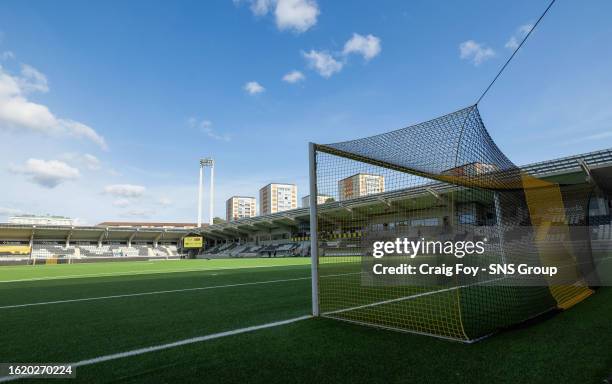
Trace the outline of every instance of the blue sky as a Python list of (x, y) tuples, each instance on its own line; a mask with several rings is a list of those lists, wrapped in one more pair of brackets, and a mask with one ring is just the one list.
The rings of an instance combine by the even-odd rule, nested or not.
[[(218, 216), (224, 216), (224, 201), (232, 194), (256, 196), (259, 187), (273, 181), (297, 183), (300, 197), (307, 194), (307, 142), (325, 143), (366, 136), (407, 126), (472, 104), (511, 53), (512, 38), (519, 39), (547, 5), (548, 1), (424, 1), (396, 2), (299, 0), (183, 1), (53, 1), (7, 0), (0, 2), (0, 177), (4, 182), (0, 195), (0, 222), (12, 213), (59, 214), (73, 217), (88, 225), (107, 220), (196, 220), (197, 158), (211, 154), (217, 160), (215, 209)], [(584, 3), (559, 0), (479, 107), (494, 141), (518, 165), (612, 146), (612, 25), (609, 21), (612, 3), (602, 0)]]

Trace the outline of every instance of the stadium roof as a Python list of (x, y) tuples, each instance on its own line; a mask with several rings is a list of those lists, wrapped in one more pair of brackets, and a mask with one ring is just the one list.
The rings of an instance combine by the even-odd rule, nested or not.
[[(104, 222), (97, 224), (97, 226), (110, 227), (127, 227), (150, 228), (196, 228), (198, 224), (194, 223), (188, 223), (166, 222)], [(207, 223), (202, 225), (208, 225)]]
[[(592, 173), (597, 176), (598, 182), (602, 184), (609, 183), (612, 188), (612, 148), (603, 150), (525, 165), (521, 167), (523, 171), (539, 178), (551, 178), (558, 182), (565, 183), (582, 183), (586, 182), (584, 164)], [(300, 223), (307, 223), (309, 219), (309, 208), (300, 208), (267, 215), (241, 219), (224, 223), (215, 224), (199, 230), (206, 236), (215, 237), (220, 239), (236, 237), (237, 234), (246, 234), (260, 230), (286, 226), (294, 226)], [(361, 207), (378, 205), (383, 207), (393, 202), (431, 194), (431, 191), (441, 194), (448, 193), (460, 187), (437, 181), (415, 187), (370, 195), (346, 201), (337, 201), (319, 205), (321, 212), (333, 212), (349, 214), (351, 209)]]
[[(101, 238), (107, 241), (125, 241), (129, 239), (133, 241), (178, 241), (187, 234), (198, 231), (208, 237), (220, 239), (232, 238), (257, 231), (281, 227), (293, 227), (299, 224), (307, 224), (309, 219), (309, 208), (299, 208), (268, 215), (242, 219), (235, 221), (210, 225), (199, 228), (189, 228), (190, 223), (170, 223), (152, 222), (148, 223), (126, 222), (105, 222), (95, 226), (59, 226), (8, 224), (0, 224), (0, 240), (19, 240), (30, 239), (33, 233), (37, 240), (63, 240), (69, 237), (72, 241), (96, 241)], [(586, 174), (604, 190), (612, 191), (612, 148), (608, 149), (531, 164), (521, 167), (523, 171), (540, 178), (550, 178), (561, 183), (584, 183)], [(348, 201), (332, 202), (320, 205), (321, 211), (347, 215), (351, 209), (362, 207), (383, 207), (391, 202), (408, 199), (429, 194), (433, 191), (440, 194), (452, 192), (457, 187), (439, 181), (406, 189), (366, 196)]]
[(180, 228), (149, 228), (127, 227), (83, 226), (28, 225), (24, 224), (0, 224), (0, 240), (7, 241), (18, 241), (29, 240), (33, 235), (36, 240), (61, 241), (68, 239), (72, 241), (96, 241), (100, 240), (109, 241), (125, 241), (129, 240), (134, 241), (168, 241), (173, 242), (178, 241), (187, 234), (194, 231)]

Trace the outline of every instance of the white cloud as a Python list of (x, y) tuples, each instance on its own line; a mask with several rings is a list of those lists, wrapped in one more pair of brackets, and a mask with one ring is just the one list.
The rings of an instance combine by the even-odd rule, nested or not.
[(84, 154), (83, 157), (84, 162), (86, 167), (90, 170), (97, 170), (101, 168), (100, 162), (98, 158), (93, 155), (89, 154)]
[(288, 83), (296, 83), (305, 80), (305, 77), (302, 72), (295, 70), (288, 73), (283, 76), (282, 80)]
[(262, 16), (267, 14), (271, 8), (273, 4), (273, 0), (254, 0), (251, 4), (250, 8), (253, 13), (258, 16)]
[(361, 54), (365, 60), (369, 60), (373, 58), (378, 55), (381, 51), (380, 39), (370, 34), (363, 36), (359, 34), (354, 33), (351, 39), (350, 39), (344, 44), (343, 54), (347, 55), (352, 53)]
[(307, 31), (309, 29), (317, 23), (317, 18), (320, 12), (316, 1), (312, 0), (278, 0), (276, 5), (275, 14), (277, 27), (281, 30), (292, 30), (299, 33)]
[(516, 37), (514, 36), (513, 36), (506, 42), (505, 47), (509, 49), (514, 50), (519, 47), (519, 43)]
[(253, 95), (261, 93), (265, 91), (265, 88), (257, 82), (255, 81), (249, 81), (251, 82), (247, 82), (244, 86), (244, 90), (250, 94)]
[(51, 135), (65, 135), (87, 139), (95, 143), (103, 149), (107, 148), (105, 139), (92, 128), (82, 123), (70, 119), (58, 118), (44, 105), (28, 101), (27, 94), (34, 92), (45, 92), (49, 90), (46, 77), (40, 72), (31, 66), (23, 65), (21, 71), (21, 75), (11, 75), (0, 66), (0, 130), (21, 130)]
[(302, 54), (307, 61), (310, 67), (314, 69), (322, 76), (328, 78), (335, 73), (340, 71), (343, 67), (343, 63), (338, 61), (332, 57), (328, 52), (311, 50), (308, 52), (302, 52)]
[[(264, 16), (273, 11), (278, 30), (291, 30), (298, 33), (304, 32), (316, 25), (318, 16), (320, 12), (317, 2), (314, 0), (249, 0), (250, 8), (254, 15), (259, 16)], [(233, 0), (236, 3), (240, 3), (240, 1)]]
[(61, 155), (62, 159), (70, 163), (77, 168), (81, 166), (89, 170), (95, 171), (101, 169), (101, 163), (99, 159), (95, 156), (87, 153), (86, 154), (72, 153), (65, 153)]
[[(355, 33), (345, 44), (342, 51), (332, 54), (326, 51), (311, 50), (307, 52), (302, 52), (303, 57), (306, 59), (309, 67), (315, 70), (322, 76), (327, 78), (331, 77), (334, 73), (340, 72), (347, 61), (349, 55), (354, 54), (361, 55), (367, 62), (381, 53), (381, 39), (371, 34), (365, 36)], [(288, 81), (294, 77), (299, 79), (297, 70), (286, 75), (283, 80)]]
[(195, 118), (191, 117), (188, 121), (189, 126), (193, 128), (197, 128), (198, 129), (209, 137), (218, 140), (227, 142), (231, 141), (231, 136), (228, 134), (220, 134), (212, 128), (213, 123), (209, 120), (205, 120), (199, 121)]
[(33, 67), (23, 63), (21, 70), (21, 75), (22, 75), (19, 79), (21, 87), (24, 92), (40, 92), (45, 93), (49, 91), (48, 82), (46, 76), (39, 71)]
[(131, 198), (137, 198), (142, 196), (146, 190), (144, 186), (128, 184), (117, 184), (113, 185), (109, 185), (104, 188), (104, 193), (118, 197)]
[(88, 126), (82, 123), (75, 121), (71, 120), (59, 119), (58, 121), (63, 128), (67, 131), (69, 135), (79, 138), (84, 138), (89, 140), (95, 143), (103, 149), (108, 149), (107, 145), (104, 138), (98, 134), (95, 130)]
[(478, 66), (483, 62), (495, 56), (495, 51), (492, 49), (478, 43), (473, 40), (467, 40), (469, 41), (462, 42), (459, 46), (460, 54), (460, 58), (462, 59), (471, 61), (474, 65)]
[(505, 47), (509, 49), (514, 50), (519, 46), (520, 42), (533, 28), (533, 24), (525, 24), (518, 27), (516, 33), (512, 36), (511, 36), (507, 42), (506, 41)]
[(55, 160), (48, 160), (50, 161), (32, 158), (26, 161), (25, 165), (21, 166), (14, 166), (10, 167), (10, 171), (17, 174), (22, 174), (28, 176), (31, 181), (41, 186), (48, 188), (53, 188), (66, 181), (77, 179), (80, 175), (79, 170), (70, 166), (63, 162)]
[(534, 25), (530, 23), (522, 25), (518, 28), (518, 32), (523, 36), (525, 36), (533, 29)]
[(129, 206), (131, 202), (130, 201), (129, 199), (121, 198), (117, 199), (112, 202), (112, 205), (116, 207), (123, 208)]

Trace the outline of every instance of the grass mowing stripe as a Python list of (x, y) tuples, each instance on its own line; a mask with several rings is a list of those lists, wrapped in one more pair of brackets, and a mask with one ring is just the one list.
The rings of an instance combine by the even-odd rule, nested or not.
[[(201, 342), (244, 333), (280, 326), (312, 318), (311, 314), (298, 317), (254, 326), (253, 326), (201, 336), (177, 341), (175, 342), (137, 349), (129, 351), (106, 355), (71, 363), (72, 367), (80, 367), (94, 364), (143, 354)], [(34, 376), (32, 375), (25, 375), (23, 376), (8, 376), (0, 377), (0, 382), (7, 382)]]
[(222, 267), (206, 268), (188, 269), (166, 270), (133, 271), (127, 271), (115, 273), (84, 274), (78, 275), (69, 275), (48, 277), (8, 280), (0, 280), (0, 283), (10, 283), (34, 281), (81, 278), (101, 277), (124, 276), (138, 275), (157, 274), (171, 273), (192, 272), (206, 271), (229, 270), (259, 268), (275, 268), (289, 266), (304, 266), (309, 264), (284, 264), (282, 265), (266, 265), (238, 267)]
[[(231, 284), (212, 286), (187, 288), (181, 289), (156, 291), (126, 294), (103, 296), (84, 298), (59, 300), (44, 302), (31, 303), (0, 306), (0, 310), (46, 305), (101, 300), (152, 295), (185, 292), (226, 288), (237, 287), (254, 285), (269, 284), (304, 280), (310, 280), (312, 277), (300, 277), (302, 278), (297, 278), (273, 280), (242, 283)], [(321, 278), (342, 276), (346, 275), (361, 274), (361, 272), (352, 273), (336, 274), (321, 276)]]
[[(12, 332), (0, 332), (0, 361), (51, 361), (68, 362), (156, 345), (209, 334), (306, 315), (310, 313), (309, 280), (286, 283), (255, 285), (241, 287), (161, 295), (153, 295), (128, 298), (31, 307), (0, 312), (3, 328)], [(250, 281), (281, 279), (281, 275), (264, 275)], [(249, 282), (249, 280), (234, 281), (230, 277), (211, 285)], [(131, 293), (131, 289), (109, 294)], [(170, 286), (154, 289), (149, 290), (174, 289)], [(102, 292), (87, 297), (106, 295)], [(20, 294), (16, 288), (11, 294)], [(42, 327), (40, 319), (45, 319)]]
[[(609, 352), (612, 344), (612, 325), (608, 314), (612, 300), (612, 288), (603, 287), (598, 293), (571, 309), (543, 321), (505, 331), (479, 343), (467, 345), (404, 333), (391, 332), (325, 319), (299, 322), (285, 326), (186, 346), (79, 368), (75, 382), (94, 384), (118, 383), (129, 384), (158, 382), (163, 383), (195, 383), (201, 382), (228, 383), (273, 384), (326, 382), (333, 383), (439, 383), (504, 384), (528, 383), (583, 384), (602, 384), (602, 379), (611, 373), (612, 357)], [(348, 350), (351, 354), (350, 359), (340, 359)]]
[(141, 296), (173, 293), (193, 291), (214, 289), (244, 286), (285, 282), (304, 280), (309, 280), (311, 277), (302, 277), (304, 278), (299, 278), (276, 280), (254, 282), (222, 285), (202, 287), (198, 287), (172, 290), (167, 290), (137, 293), (116, 295), (104, 296), (86, 298), (59, 300), (55, 301), (31, 303), (4, 306), (0, 306), (0, 310), (5, 309), (28, 307), (35, 306), (57, 304), (65, 303), (89, 301), (110, 299)]

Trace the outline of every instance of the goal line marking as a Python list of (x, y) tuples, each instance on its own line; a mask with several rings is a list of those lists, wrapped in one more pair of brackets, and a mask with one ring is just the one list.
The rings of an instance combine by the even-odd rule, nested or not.
[[(186, 339), (164, 344), (137, 349), (129, 351), (105, 355), (72, 363), (69, 364), (74, 368), (91, 365), (103, 362), (144, 354), (201, 342), (255, 331), (289, 324), (312, 318), (311, 314), (298, 317), (259, 325), (258, 325), (227, 331)], [(8, 376), (0, 377), (0, 382), (7, 382), (22, 379), (30, 376)]]
[(433, 291), (428, 291), (408, 296), (401, 297), (357, 306), (326, 312), (322, 315), (331, 315), (336, 314), (382, 305), (394, 303), (418, 298), (427, 296), (451, 291), (464, 288), (485, 284), (504, 279), (507, 277), (503, 277), (501, 278), (493, 279), (481, 282), (457, 286), (452, 287)]

